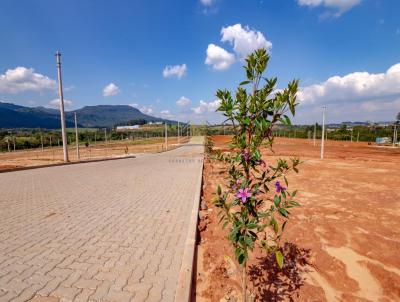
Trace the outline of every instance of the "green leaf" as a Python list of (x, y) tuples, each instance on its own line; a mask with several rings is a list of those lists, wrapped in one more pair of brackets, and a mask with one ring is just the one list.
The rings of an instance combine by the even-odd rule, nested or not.
[(221, 189), (220, 185), (218, 185), (217, 190), (218, 195), (221, 195)]
[(251, 82), (247, 80), (245, 81), (244, 81), (239, 84), (240, 86), (245, 85), (250, 83)]
[(275, 252), (276, 260), (278, 265), (282, 270), (283, 264), (284, 259), (282, 254), (281, 251), (279, 251), (279, 250)]
[(252, 237), (248, 236), (245, 236), (244, 239), (244, 241), (247, 246), (252, 248), (253, 246), (253, 242)]
[(274, 198), (274, 205), (278, 208), (280, 204), (281, 200), (279, 196), (277, 195), (275, 195)]
[(249, 223), (247, 226), (248, 229), (253, 229), (257, 228), (257, 224), (255, 223)]
[(287, 209), (281, 208), (280, 207), (279, 211), (281, 215), (287, 218), (288, 216), (288, 212), (285, 210)]
[(282, 226), (282, 233), (284, 231), (287, 221), (285, 221)]
[(240, 254), (237, 258), (237, 259), (240, 265), (241, 264), (242, 265), (244, 263), (245, 259), (245, 255), (244, 254)]
[(275, 233), (277, 234), (279, 231), (279, 226), (277, 222), (273, 217), (270, 222), (270, 223), (273, 227)]

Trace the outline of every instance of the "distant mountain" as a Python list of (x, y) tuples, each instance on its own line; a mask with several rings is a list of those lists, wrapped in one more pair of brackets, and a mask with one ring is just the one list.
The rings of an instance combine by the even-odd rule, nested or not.
[[(142, 119), (148, 122), (164, 122), (175, 123), (174, 121), (170, 121), (144, 114), (137, 109), (127, 105), (100, 105), (96, 106), (86, 106), (78, 110), (66, 112), (66, 123), (67, 127), (74, 127), (74, 113), (76, 111), (79, 127), (112, 127), (118, 124), (122, 124), (132, 120)], [(55, 129), (60, 128), (60, 117), (59, 110), (42, 107), (26, 107), (9, 103), (0, 102), (0, 128), (38, 128)]]
[[(35, 108), (25, 107), (8, 103), (4, 103), (0, 102), (0, 128), (44, 128), (51, 129), (60, 128), (60, 116), (53, 113), (45, 112), (39, 108)], [(74, 124), (70, 121), (66, 121), (67, 127), (72, 127)]]
[[(131, 120), (137, 120), (142, 119), (148, 122), (163, 122), (167, 120), (147, 115), (143, 113), (137, 109), (128, 105), (98, 105), (96, 106), (86, 106), (80, 109), (70, 112), (66, 112), (67, 119), (73, 119), (74, 112), (76, 112), (79, 123), (85, 127), (112, 127), (118, 124), (125, 123)], [(174, 123), (173, 121), (169, 121), (167, 122)]]

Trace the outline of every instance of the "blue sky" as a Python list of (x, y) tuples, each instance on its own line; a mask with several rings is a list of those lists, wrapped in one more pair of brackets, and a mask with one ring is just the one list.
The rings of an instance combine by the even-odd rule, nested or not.
[(219, 103), (214, 99), (217, 88), (234, 89), (243, 78), (242, 59), (248, 52), (259, 46), (267, 47), (271, 55), (267, 76), (277, 76), (280, 88), (293, 78), (300, 78), (301, 86), (299, 97), (301, 103), (295, 123), (312, 123), (321, 120), (321, 106), (328, 106), (327, 120), (331, 122), (354, 120), (394, 120), (395, 112), (400, 111), (400, 64), (400, 0), (237, 0), (133, 1), (71, 0), (67, 1), (43, 0), (1, 0), (0, 8), (0, 100), (30, 106), (57, 106), (55, 50), (61, 50), (62, 56), (65, 98), (69, 110), (89, 105), (106, 104), (130, 104), (149, 114), (193, 122), (218, 121), (222, 118), (213, 112)]

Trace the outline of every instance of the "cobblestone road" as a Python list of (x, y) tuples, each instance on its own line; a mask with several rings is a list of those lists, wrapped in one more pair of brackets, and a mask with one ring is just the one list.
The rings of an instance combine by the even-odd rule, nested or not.
[(130, 159), (46, 168), (0, 174), (0, 301), (62, 301), (173, 301), (179, 273), (190, 213), (192, 209), (202, 163), (202, 146), (189, 145), (169, 152)]

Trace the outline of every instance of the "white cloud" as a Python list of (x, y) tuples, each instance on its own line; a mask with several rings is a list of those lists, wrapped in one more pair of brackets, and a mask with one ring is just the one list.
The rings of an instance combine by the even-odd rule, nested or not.
[(298, 98), (300, 102), (296, 116), (296, 122), (308, 123), (320, 120), (321, 112), (321, 106), (327, 105), (328, 109), (328, 122), (340, 122), (348, 120), (353, 120), (363, 121), (370, 120), (372, 121), (393, 120), (395, 113), (400, 110), (400, 63), (392, 66), (384, 73), (355, 72), (342, 76), (334, 76), (321, 83), (300, 88), (298, 94)]
[(201, 4), (205, 6), (210, 6), (214, 4), (215, 0), (200, 0)]
[[(58, 98), (56, 99), (54, 99), (49, 102), (47, 106), (48, 107), (56, 109), (59, 109), (60, 107), (60, 99)], [(72, 104), (73, 102), (69, 100), (65, 99), (64, 100), (64, 107), (69, 108)]]
[(118, 86), (113, 83), (109, 83), (111, 84), (106, 85), (103, 90), (103, 96), (106, 97), (112, 96), (116, 95), (120, 93), (120, 90)]
[(223, 70), (227, 69), (235, 62), (235, 58), (234, 54), (230, 53), (224, 49), (220, 47), (213, 44), (209, 44), (206, 53), (206, 57), (205, 64), (210, 65), (211, 65), (214, 70)]
[(242, 60), (249, 54), (255, 50), (260, 48), (264, 48), (268, 50), (272, 49), (272, 43), (266, 39), (264, 35), (259, 31), (251, 29), (248, 25), (243, 27), (240, 23), (235, 25), (221, 28), (221, 42), (227, 42), (232, 45), (234, 53), (229, 52), (223, 48), (213, 44), (209, 44), (206, 53), (206, 57), (205, 64), (211, 65), (214, 70), (225, 70), (238, 60)]
[(0, 92), (6, 93), (10, 93), (14, 94), (27, 91), (31, 91), (42, 92), (46, 90), (55, 90), (57, 86), (56, 81), (48, 77), (38, 73), (35, 73), (33, 68), (19, 67), (14, 68), (16, 69), (8, 69), (4, 74), (0, 74)]
[(313, 7), (322, 6), (327, 8), (336, 10), (336, 13), (332, 16), (338, 17), (345, 12), (356, 6), (360, 4), (362, 0), (297, 0), (297, 3), (302, 6), (308, 6)]
[(149, 114), (149, 115), (154, 113), (154, 111), (152, 107), (153, 106), (144, 106), (137, 103), (132, 103), (128, 105), (137, 109), (143, 113), (145, 114)]
[(191, 103), (190, 99), (189, 99), (184, 96), (183, 96), (179, 98), (176, 103), (178, 104), (176, 105), (182, 106), (186, 106)]
[(198, 114), (198, 115), (207, 113), (211, 113), (216, 111), (220, 105), (220, 100), (216, 100), (211, 102), (207, 102), (202, 100), (200, 100), (199, 106), (191, 108), (194, 114)]
[(173, 119), (174, 117), (173, 113), (172, 115), (171, 112), (168, 110), (162, 110), (160, 113), (163, 118), (169, 119)]
[(163, 71), (163, 75), (165, 78), (174, 77), (180, 79), (185, 75), (187, 71), (187, 67), (186, 64), (181, 64), (183, 65), (175, 65), (173, 66), (169, 65), (165, 67)]
[(400, 98), (393, 101), (389, 101), (375, 100), (365, 102), (360, 105), (361, 109), (368, 112), (375, 112), (385, 110), (394, 110), (394, 114), (397, 110), (400, 110)]
[(264, 35), (259, 31), (253, 30), (246, 26), (242, 27), (241, 23), (230, 26), (222, 28), (221, 33), (222, 38), (221, 39), (222, 42), (230, 42), (235, 52), (239, 58), (245, 58), (249, 54), (255, 50), (260, 48), (264, 48), (268, 50), (272, 49), (272, 43), (266, 39)]
[(333, 76), (324, 82), (305, 87), (300, 90), (298, 94), (299, 100), (305, 104), (337, 102), (353, 102), (376, 98), (383, 98), (400, 94), (400, 63), (389, 68), (385, 73), (371, 74), (367, 72), (357, 72), (351, 73), (342, 77), (338, 76)]
[(146, 114), (152, 114), (154, 112), (153, 108), (145, 106), (141, 106), (139, 109), (140, 111)]

